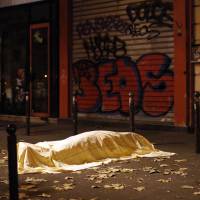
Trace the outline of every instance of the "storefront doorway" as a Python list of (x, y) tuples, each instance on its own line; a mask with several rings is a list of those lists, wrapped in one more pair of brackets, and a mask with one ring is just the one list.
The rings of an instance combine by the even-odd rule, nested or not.
[(50, 108), (49, 110), (50, 100), (49, 96), (50, 90), (50, 59), (49, 54), (50, 50), (49, 29), (49, 24), (47, 23), (43, 23), (41, 24), (37, 24), (31, 25), (30, 30), (30, 70), (32, 78), (31, 77), (30, 89), (31, 107), (31, 111), (33, 116), (42, 116), (47, 117), (49, 116)]
[[(48, 117), (50, 113), (49, 104), (50, 99), (49, 97), (50, 81), (49, 77), (50, 72), (49, 45), (49, 23), (43, 23), (41, 24), (37, 24), (31, 25), (29, 30), (30, 34), (29, 40), (27, 40), (27, 28), (25, 27), (16, 28), (8, 30), (5, 30), (0, 33), (0, 78), (1, 82), (0, 87), (0, 110), (2, 114), (25, 115), (26, 108), (25, 93), (26, 91), (30, 91), (30, 98), (31, 112), (32, 116), (37, 116)], [(31, 72), (31, 76), (27, 76), (29, 71)], [(27, 60), (29, 60), (30, 64), (27, 64)], [(28, 84), (31, 88), (26, 88)]]
[[(4, 6), (0, 7), (0, 115), (21, 115), (23, 116), (30, 112), (31, 116), (44, 117), (59, 117), (59, 87), (58, 83), (59, 79), (59, 69), (58, 34), (58, 1), (53, 0), (51, 1), (36, 1), (28, 3), (16, 5), (9, 3)], [(28, 93), (29, 98), (26, 97)]]
[(27, 43), (25, 39), (26, 38), (26, 28), (24, 27), (13, 28), (15, 29), (9, 28), (11, 29), (5, 29), (1, 32), (0, 37), (0, 77), (1, 83), (0, 88), (1, 92), (0, 99), (0, 107), (1, 113), (6, 114), (24, 115), (25, 113), (25, 71), (27, 50)]

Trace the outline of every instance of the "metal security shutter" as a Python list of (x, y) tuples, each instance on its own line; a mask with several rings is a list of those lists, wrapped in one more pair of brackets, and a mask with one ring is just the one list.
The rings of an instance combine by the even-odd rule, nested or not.
[(78, 100), (79, 111), (85, 113), (106, 113), (107, 117), (109, 113), (120, 114), (127, 114), (128, 110), (128, 92), (134, 91), (135, 108), (137, 113), (136, 117), (139, 119), (159, 121), (173, 121), (173, 97), (174, 93), (173, 84), (173, 59), (174, 55), (173, 10), (173, 5), (172, 0), (141, 1), (137, 0), (73, 0), (73, 68), (75, 89), (77, 94)]
[(195, 0), (193, 5), (194, 15), (194, 25), (193, 23), (194, 28), (194, 32), (193, 47), (193, 57), (195, 61), (194, 65), (195, 71), (195, 91), (200, 91), (200, 0)]

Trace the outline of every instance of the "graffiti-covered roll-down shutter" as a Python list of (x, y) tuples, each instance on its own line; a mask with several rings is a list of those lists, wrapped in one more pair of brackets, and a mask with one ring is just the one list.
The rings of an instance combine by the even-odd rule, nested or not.
[(200, 91), (200, 1), (198, 0), (199, 1), (195, 0), (197, 1), (193, 1), (194, 20), (193, 24), (194, 28), (193, 26), (194, 31), (192, 47), (192, 59), (194, 64), (195, 82), (195, 91)]
[(173, 24), (173, 4), (172, 0), (155, 0), (151, 1), (129, 0), (89, 0), (85, 1), (81, 0), (73, 0), (73, 7), (73, 82), (78, 101), (78, 106), (79, 112), (88, 113), (105, 113), (108, 115), (111, 113), (123, 115), (128, 114), (128, 95), (130, 91), (134, 92), (136, 119), (143, 119), (166, 120), (173, 121), (173, 98), (174, 94), (173, 83), (173, 67), (174, 47)]

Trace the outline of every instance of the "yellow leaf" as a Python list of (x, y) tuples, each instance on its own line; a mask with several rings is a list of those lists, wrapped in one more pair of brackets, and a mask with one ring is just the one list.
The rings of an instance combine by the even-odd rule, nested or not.
[(166, 179), (161, 179), (157, 180), (158, 182), (167, 183), (172, 181), (172, 179), (170, 178)]
[(174, 160), (174, 161), (179, 163), (182, 162), (186, 162), (188, 160), (184, 159), (180, 159), (178, 160)]
[(125, 188), (125, 186), (121, 184), (112, 184), (108, 185), (104, 185), (104, 188), (109, 189), (121, 190)]
[(194, 189), (194, 187), (189, 185), (184, 185), (182, 186), (181, 187), (181, 188), (186, 189)]
[(75, 185), (72, 183), (67, 183), (63, 184), (64, 191), (65, 190), (71, 190), (75, 188)]
[(195, 195), (200, 195), (200, 191), (196, 192), (192, 193)]
[(51, 195), (44, 193), (40, 194), (42, 195), (37, 195), (37, 196), (46, 198), (50, 198), (51, 196)]
[(146, 189), (145, 188), (144, 186), (140, 186), (140, 187), (133, 188), (137, 191), (140, 192)]

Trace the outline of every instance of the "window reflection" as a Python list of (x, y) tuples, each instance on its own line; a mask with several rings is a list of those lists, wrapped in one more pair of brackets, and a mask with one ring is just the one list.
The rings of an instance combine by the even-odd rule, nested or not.
[(0, 75), (1, 79), (1, 112), (7, 114), (25, 115), (25, 99), (24, 95), (25, 85), (25, 75), (26, 53), (26, 42), (24, 38), (26, 38), (26, 28), (22, 28), (19, 30), (15, 30), (3, 32), (1, 38), (1, 52), (0, 50), (1, 57), (1, 71)]
[(32, 47), (31, 51), (32, 61), (31, 67), (32, 69), (32, 73), (34, 78), (32, 82), (32, 112), (35, 113), (48, 113), (48, 63), (48, 27), (44, 27), (38, 28), (37, 27), (33, 29), (31, 34), (32, 36)]

